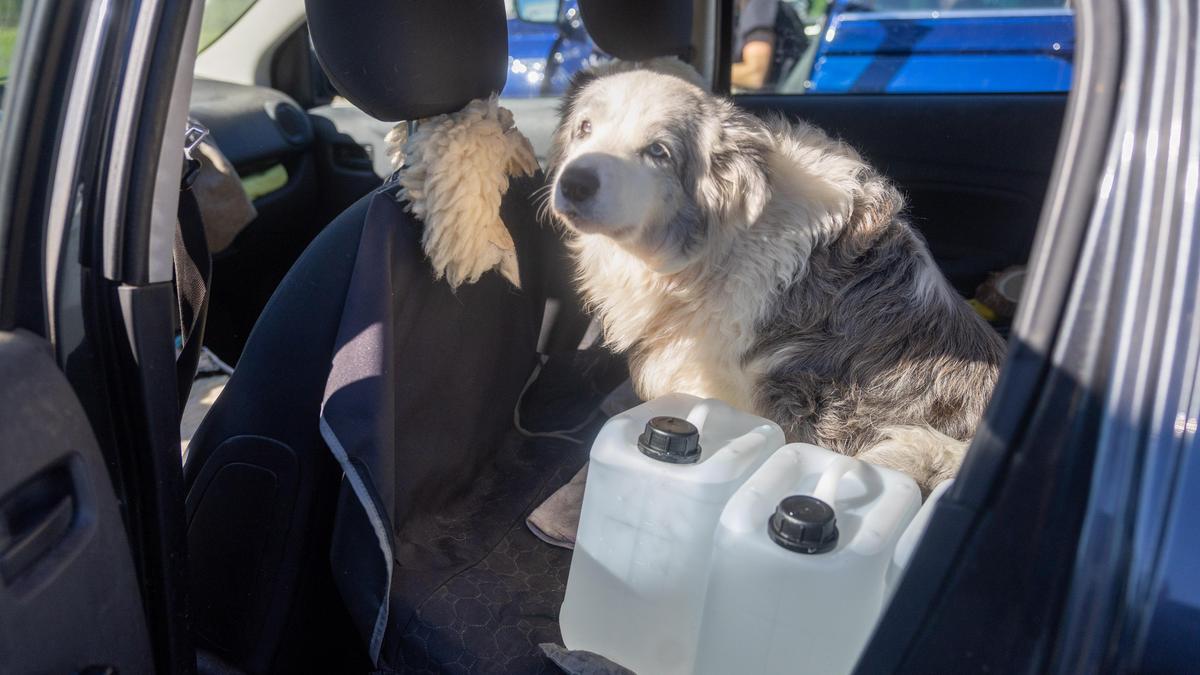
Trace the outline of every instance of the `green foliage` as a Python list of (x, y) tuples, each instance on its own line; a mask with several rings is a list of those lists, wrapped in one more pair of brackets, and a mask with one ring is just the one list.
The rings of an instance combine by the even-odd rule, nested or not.
[(21, 12), (22, 0), (0, 0), (0, 84), (6, 83), (10, 69), (18, 31), (18, 26)]

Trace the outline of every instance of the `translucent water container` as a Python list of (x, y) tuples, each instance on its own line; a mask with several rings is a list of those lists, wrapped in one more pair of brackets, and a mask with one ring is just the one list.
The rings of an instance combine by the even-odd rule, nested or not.
[(954, 479), (948, 479), (937, 485), (932, 491), (916, 515), (909, 524), (900, 538), (894, 550), (887, 580), (888, 589), (887, 593), (889, 598), (896, 588), (927, 528), (934, 509), (945, 493), (954, 484)]
[(772, 422), (734, 409), (719, 401), (674, 394), (651, 401), (612, 418), (602, 429), (593, 445), (581, 515), (560, 623), (565, 646), (595, 652), (641, 674), (691, 673), (702, 611), (714, 529), (727, 500), (785, 439), (780, 428)]
[(887, 589), (887, 578), (897, 541), (922, 504), (919, 489), (910, 477), (810, 445), (790, 444), (777, 451), (730, 499), (717, 526), (695, 668), (697, 673), (805, 673), (832, 675), (850, 672), (882, 611)]

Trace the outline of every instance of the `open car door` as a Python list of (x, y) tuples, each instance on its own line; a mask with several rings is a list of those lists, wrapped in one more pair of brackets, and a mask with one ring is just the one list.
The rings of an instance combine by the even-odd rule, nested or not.
[(195, 659), (188, 637), (183, 589), (185, 549), (172, 322), (171, 256), (183, 137), (164, 144), (164, 129), (181, 128), (186, 109), (172, 105), (180, 47), (190, 35), (193, 55), (200, 2), (159, 0), (142, 3), (45, 0), (1, 0), (0, 30), (17, 41), (0, 41), (0, 82), (4, 88), (0, 124), (0, 673), (134, 673), (194, 671)]
[(131, 550), (110, 475), (89, 418), (58, 363), (46, 329), (44, 255), (46, 235), (42, 196), (53, 191), (54, 158), (62, 148), (60, 130), (70, 121), (63, 108), (65, 87), (55, 94), (53, 89), (84, 76), (74, 41), (87, 29), (86, 3), (71, 3), (65, 12), (54, 3), (25, 1), (0, 4), (0, 24), (19, 35), (5, 84), (0, 158), (0, 199), (3, 207), (0, 313), (0, 672), (148, 672), (151, 668), (151, 648)]
[(48, 342), (25, 331), (0, 331), (0, 482), (0, 670), (7, 673), (56, 672), (148, 672), (150, 668), (149, 641), (129, 544), (103, 457), (83, 409), (52, 356)]

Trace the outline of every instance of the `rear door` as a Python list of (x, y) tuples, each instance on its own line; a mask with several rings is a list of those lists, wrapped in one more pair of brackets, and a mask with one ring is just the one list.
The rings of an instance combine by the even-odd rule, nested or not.
[[(787, 67), (775, 69), (761, 87), (747, 87), (735, 66), (725, 66), (737, 103), (761, 116), (777, 113), (811, 122), (850, 143), (902, 188), (913, 224), (925, 235), (934, 257), (957, 290), (969, 299), (989, 274), (1024, 264), (1029, 256), (1056, 151), (1070, 84), (1075, 41), (1072, 10), (1064, 0), (824, 0), (776, 3), (793, 9), (803, 26), (790, 29), (781, 18), (774, 27), (776, 52)], [(739, 47), (770, 33), (747, 23), (735, 3), (724, 3), (733, 64), (742, 59)]]
[[(141, 503), (130, 499), (133, 481), (113, 479), (137, 475), (146, 468), (111, 452), (129, 443), (102, 445), (99, 439), (128, 439), (128, 420), (99, 410), (119, 410), (106, 378), (113, 364), (97, 346), (96, 336), (112, 329), (96, 301), (98, 288), (89, 279), (88, 251), (106, 248), (88, 224), (102, 210), (92, 198), (104, 194), (100, 160), (115, 153), (98, 141), (110, 127), (139, 24), (155, 26), (158, 3), (33, 0), (0, 0), (0, 80), (4, 90), (0, 121), (0, 673), (136, 673), (176, 671), (163, 659), (172, 649), (153, 649), (143, 579), (162, 579), (148, 570), (160, 567), (139, 543), (148, 518), (130, 519)], [(143, 318), (126, 315), (120, 325), (135, 328)], [(155, 634), (170, 633), (169, 622), (155, 621)], [(158, 376), (173, 388), (173, 371)], [(137, 147), (132, 142), (123, 150), (132, 157)]]

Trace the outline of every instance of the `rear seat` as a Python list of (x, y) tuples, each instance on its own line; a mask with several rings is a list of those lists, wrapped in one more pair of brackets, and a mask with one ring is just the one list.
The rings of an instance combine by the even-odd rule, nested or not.
[[(331, 450), (321, 427), (333, 360), (345, 345), (344, 311), (363, 298), (349, 297), (360, 256), (382, 253), (361, 245), (371, 208), (394, 198), (395, 184), (352, 205), (322, 232), (291, 270), (260, 317), (232, 378), (191, 441), (185, 472), (194, 623), (202, 650), (245, 672), (392, 672), (552, 672), (537, 644), (561, 641), (557, 621), (571, 554), (538, 541), (523, 525), (528, 512), (582, 467), (599, 419), (580, 434), (582, 443), (523, 435), (514, 426), (512, 412), (525, 389), (521, 421), (531, 430), (567, 429), (588, 416), (627, 374), (620, 359), (604, 352), (568, 352), (551, 359), (529, 387), (546, 294), (562, 285), (554, 267), (562, 256), (556, 232), (536, 222), (532, 197), (543, 178), (513, 180), (500, 213), (518, 247), (520, 292), (495, 273), (453, 291), (434, 275), (420, 247), (421, 222), (391, 203), (385, 286), (364, 300), (389, 302), (394, 317), (384, 374), (345, 385), (383, 387), (394, 422), (385, 428), (390, 456), (367, 468)], [(453, 111), (501, 87), (506, 69), (504, 8), (468, 0), (398, 5), (387, 0), (360, 3), (352, 15), (336, 0), (308, 0), (309, 25), (320, 60), (344, 96), (382, 119), (416, 119)], [(647, 45), (684, 51), (690, 35), (690, 2), (653, 3), (671, 11), (648, 11), (639, 0), (583, 2), (598, 42), (636, 24), (635, 51), (601, 42), (606, 52), (635, 59), (650, 56)], [(381, 524), (390, 549), (385, 623), (381, 635), (372, 634), (372, 565), (381, 555), (371, 530)], [(365, 477), (376, 489), (365, 502), (354, 481)], [(382, 420), (362, 419), (364, 429)]]

